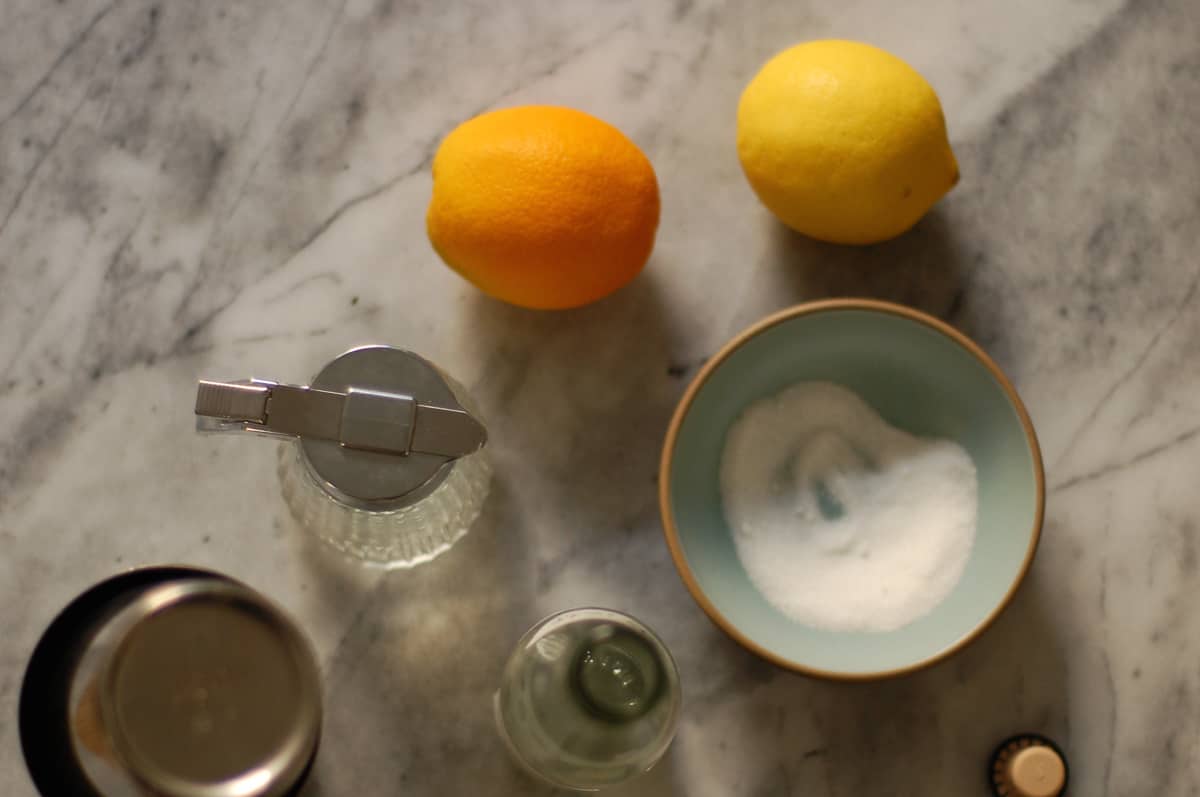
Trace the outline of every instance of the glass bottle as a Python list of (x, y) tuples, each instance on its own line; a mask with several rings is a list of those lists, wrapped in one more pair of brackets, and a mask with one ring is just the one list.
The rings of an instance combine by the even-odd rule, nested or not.
[(599, 608), (581, 608), (555, 614), (538, 623), (523, 636), (508, 661), (493, 701), (498, 728), (516, 761), (534, 775), (558, 787), (584, 791), (595, 791), (624, 782), (650, 769), (664, 755), (677, 729), (681, 700), (678, 672), (668, 650), (652, 631), (630, 615)]
[(387, 346), (368, 346), (350, 350), (325, 366), (307, 386), (293, 386), (253, 379), (240, 382), (200, 382), (196, 410), (202, 430), (236, 429), (291, 438), (279, 450), (278, 470), (283, 496), (297, 522), (330, 546), (367, 563), (388, 568), (411, 567), (434, 559), (465, 535), (480, 512), (490, 486), (491, 466), (484, 450), (486, 431), (464, 389), (430, 362), (410, 352)]

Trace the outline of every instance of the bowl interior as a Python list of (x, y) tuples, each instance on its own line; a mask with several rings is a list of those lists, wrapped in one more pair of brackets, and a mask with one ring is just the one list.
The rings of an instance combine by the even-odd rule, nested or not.
[[(683, 557), (696, 585), (727, 624), (753, 644), (794, 667), (828, 675), (869, 676), (912, 667), (951, 648), (978, 627), (1001, 604), (1017, 580), (1035, 543), (1039, 519), (1038, 456), (1018, 413), (996, 376), (966, 348), (933, 327), (894, 312), (857, 308), (833, 308), (792, 316), (751, 336), (722, 361), (696, 393), (678, 428), (668, 474), (668, 502)], [(855, 391), (891, 424), (915, 434), (955, 439), (969, 452), (978, 470), (979, 514), (975, 543), (961, 580), (949, 596), (928, 615), (899, 630), (878, 633), (825, 631), (796, 623), (771, 606), (751, 583), (741, 564), (723, 514), (719, 483), (720, 459), (727, 430), (747, 404), (802, 380), (828, 380)]]

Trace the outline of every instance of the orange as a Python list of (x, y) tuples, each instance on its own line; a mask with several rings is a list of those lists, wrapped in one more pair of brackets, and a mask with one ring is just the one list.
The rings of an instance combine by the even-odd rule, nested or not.
[(538, 310), (578, 307), (604, 297), (628, 283), (641, 271), (652, 250), (661, 207), (654, 169), (640, 149), (614, 126), (581, 111), (555, 106), (523, 106), (489, 112), (461, 124), (442, 141), (433, 162), (433, 191), (427, 215), (427, 231), (434, 249), (448, 265), (487, 294), (513, 304)]

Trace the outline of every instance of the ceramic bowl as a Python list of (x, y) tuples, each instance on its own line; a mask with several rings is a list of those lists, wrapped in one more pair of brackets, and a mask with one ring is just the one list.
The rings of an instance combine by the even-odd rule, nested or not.
[[(1044, 505), (1044, 473), (1038, 444), (1030, 419), (1012, 385), (976, 343), (938, 319), (898, 304), (856, 299), (807, 303), (770, 316), (738, 335), (705, 364), (684, 395), (671, 422), (662, 453), (659, 484), (662, 519), (672, 557), (689, 591), (714, 622), (743, 646), (775, 664), (810, 675), (847, 680), (869, 680), (903, 674), (945, 659), (979, 636), (1010, 601), (1032, 562), (1040, 534)], [(976, 538), (961, 580), (945, 600), (925, 616), (897, 630), (885, 632), (833, 632), (798, 624), (770, 605), (751, 582), (741, 564), (723, 514), (719, 483), (719, 464), (727, 430), (748, 404), (806, 379), (834, 382), (855, 391), (892, 425), (914, 434), (956, 440), (971, 455), (977, 469), (979, 506)]]

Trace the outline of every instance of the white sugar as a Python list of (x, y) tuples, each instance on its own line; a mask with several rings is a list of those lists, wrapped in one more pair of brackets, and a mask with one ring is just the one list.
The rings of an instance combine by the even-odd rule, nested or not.
[(903, 626), (931, 612), (950, 592), (961, 578), (974, 541), (978, 501), (976, 470), (968, 453), (954, 441), (916, 437), (889, 425), (854, 392), (832, 383), (804, 382), (750, 405), (733, 424), (724, 443), (720, 479), (725, 512), (741, 561), (752, 582), (770, 603), (798, 623), (837, 631), (889, 631)]

